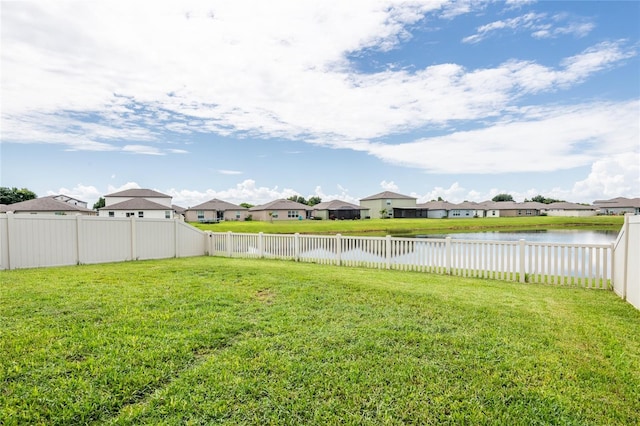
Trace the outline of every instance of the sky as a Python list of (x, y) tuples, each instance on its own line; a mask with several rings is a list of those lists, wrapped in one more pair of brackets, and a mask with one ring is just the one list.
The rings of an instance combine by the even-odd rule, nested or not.
[(129, 188), (149, 188), (173, 196), (173, 203), (187, 208), (215, 198), (234, 203), (262, 204), (279, 198), (319, 196), (323, 201), (339, 199), (358, 204), (360, 199), (386, 190), (415, 197), (419, 203), (442, 197), (449, 202), (484, 201), (505, 192), (519, 202), (537, 195), (582, 203), (617, 197), (640, 197), (640, 1), (381, 1), (375, 0), (325, 1), (131, 1), (1, 0), (0, 186), (32, 189), (38, 196), (65, 194), (93, 204), (102, 196)]

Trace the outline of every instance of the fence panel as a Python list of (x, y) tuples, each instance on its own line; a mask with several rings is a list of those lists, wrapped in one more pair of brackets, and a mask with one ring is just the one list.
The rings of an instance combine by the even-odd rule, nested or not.
[(154, 259), (193, 255), (204, 255), (206, 251), (205, 233), (178, 220), (91, 217), (87, 216), (43, 215), (27, 215), (8, 213), (0, 216), (0, 269), (8, 269), (126, 261), (138, 259)]
[(213, 235), (218, 247), (212, 252), (217, 255), (287, 259), (317, 263), (451, 274), (458, 276), (561, 285), (570, 285), (591, 288), (608, 288), (611, 271), (611, 245), (584, 244), (529, 243), (523, 240), (514, 242), (438, 239), (394, 238), (390, 237), (354, 237), (336, 236), (248, 234), (221, 233)]

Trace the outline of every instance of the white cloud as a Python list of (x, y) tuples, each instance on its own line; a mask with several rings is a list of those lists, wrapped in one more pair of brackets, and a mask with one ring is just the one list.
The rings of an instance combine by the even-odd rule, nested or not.
[(136, 154), (153, 155), (166, 155), (157, 148), (152, 146), (136, 145), (125, 145), (122, 149), (122, 151)]
[(595, 161), (592, 165), (590, 174), (584, 180), (576, 182), (571, 192), (572, 198), (590, 202), (596, 199), (603, 199), (614, 198), (619, 196), (640, 197), (640, 153), (634, 152), (609, 156)]
[(183, 190), (171, 189), (164, 191), (159, 191), (173, 196), (173, 203), (184, 207), (188, 207), (200, 204), (211, 199), (216, 198), (236, 204), (247, 202), (255, 205), (262, 204), (278, 199), (285, 199), (298, 194), (298, 192), (289, 188), (285, 188), (281, 190), (277, 187), (272, 188), (257, 186), (255, 181), (251, 179), (246, 179), (232, 188), (224, 190), (217, 190), (209, 189), (204, 192), (184, 189)]
[[(154, 147), (163, 129), (184, 133), (211, 132), (223, 135), (300, 139), (341, 148), (368, 150), (369, 141), (427, 126), (445, 126), (451, 122), (492, 118), (509, 110), (522, 93), (554, 90), (580, 82), (589, 75), (633, 55), (621, 41), (599, 45), (568, 59), (558, 68), (515, 60), (487, 69), (467, 69), (457, 64), (437, 64), (411, 72), (402, 69), (363, 75), (352, 68), (347, 56), (370, 49), (387, 51), (409, 36), (406, 28), (428, 13), (444, 13), (439, 2), (429, 1), (392, 2), (382, 1), (352, 2), (154, 2), (154, 8), (135, 2), (71, 2), (6, 3), (3, 7), (3, 118), (3, 141), (64, 144), (75, 150), (119, 150), (124, 143), (126, 151), (155, 155), (186, 153), (182, 148), (167, 150)], [(488, 24), (486, 31), (506, 26), (531, 25), (540, 15), (527, 14), (513, 20)], [(462, 13), (479, 6), (471, 2), (457, 2), (444, 8)]]
[(380, 182), (380, 187), (385, 191), (390, 191), (395, 192), (393, 191), (398, 191), (399, 187), (392, 181), (387, 182), (386, 180), (382, 180), (384, 181)]
[(521, 111), (522, 118), (517, 121), (499, 122), (490, 127), (394, 145), (370, 144), (369, 152), (383, 160), (395, 164), (423, 169), (433, 173), (453, 174), (458, 173), (476, 173), (485, 174), (509, 172), (538, 172), (568, 169), (588, 165), (603, 156), (637, 151), (640, 137), (637, 119), (640, 109), (640, 102), (635, 101), (619, 104), (591, 104), (572, 107), (528, 108)]
[(335, 200), (340, 200), (349, 202), (355, 204), (359, 204), (359, 199), (354, 197), (349, 194), (349, 190), (344, 187), (340, 185), (337, 185), (338, 193), (333, 194), (325, 193), (321, 186), (316, 186), (314, 193), (308, 196), (307, 198), (314, 196), (320, 197), (320, 199), (324, 202)]
[(225, 175), (239, 175), (243, 173), (242, 171), (230, 170), (218, 170), (218, 173)]
[(91, 209), (93, 205), (103, 194), (95, 186), (79, 184), (72, 188), (68, 188), (62, 187), (55, 191), (51, 190), (47, 191), (47, 195), (66, 195), (88, 203), (87, 207)]
[(545, 38), (555, 38), (564, 35), (572, 35), (578, 38), (585, 37), (595, 28), (595, 24), (582, 18), (574, 18), (564, 14), (557, 14), (553, 16), (549, 16), (544, 13), (528, 13), (523, 15), (507, 19), (495, 21), (478, 27), (475, 34), (463, 38), (462, 43), (477, 43), (482, 41), (498, 31), (510, 30), (512, 32), (516, 32), (527, 31), (531, 33), (532, 37), (540, 39)]

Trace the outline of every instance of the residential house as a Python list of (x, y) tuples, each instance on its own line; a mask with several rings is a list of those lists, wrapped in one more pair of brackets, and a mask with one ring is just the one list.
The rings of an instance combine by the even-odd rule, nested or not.
[(524, 217), (539, 216), (542, 210), (545, 208), (545, 204), (537, 202), (525, 202), (521, 203), (512, 201), (501, 201), (497, 202), (488, 201), (480, 203), (480, 207), (484, 209), (485, 213), (485, 217)]
[(597, 200), (593, 202), (594, 207), (599, 210), (599, 214), (606, 215), (623, 215), (629, 213), (636, 215), (640, 215), (640, 198), (633, 198), (631, 199), (623, 197), (618, 197), (607, 200)]
[(150, 189), (129, 189), (120, 192), (109, 194), (104, 196), (105, 202), (105, 207), (99, 209), (99, 216), (104, 217), (127, 217), (150, 218), (160, 218), (171, 219), (175, 216), (171, 201), (173, 197)]
[(76, 204), (63, 201), (64, 196), (50, 196), (42, 197), (20, 202), (7, 205), (4, 209), (7, 212), (12, 212), (15, 214), (34, 214), (77, 215), (96, 215), (95, 211), (82, 206), (82, 203), (86, 206), (86, 202), (81, 202)]
[(360, 199), (360, 208), (365, 209), (369, 211), (369, 217), (374, 218), (396, 218), (417, 217), (417, 209), (416, 198), (396, 193), (390, 191), (386, 191)]
[(545, 205), (540, 211), (550, 216), (577, 217), (585, 217), (594, 216), (598, 213), (596, 207), (592, 206), (567, 202), (556, 202)]
[(359, 219), (368, 214), (366, 209), (362, 210), (360, 206), (341, 200), (334, 200), (330, 201), (324, 202), (312, 206), (312, 217), (328, 220), (326, 219)]
[(249, 209), (248, 212), (254, 220), (267, 221), (280, 220), (301, 220), (309, 217), (313, 208), (304, 204), (284, 199), (279, 199), (262, 205), (255, 206)]
[(230, 221), (234, 220), (237, 221), (246, 219), (248, 209), (228, 202), (217, 199), (213, 199), (206, 202), (187, 209), (185, 215), (185, 221), (190, 222), (213, 223), (225, 220)]
[(185, 218), (186, 212), (187, 209), (183, 207), (173, 204), (172, 203), (172, 207), (174, 214), (174, 218), (178, 218), (182, 220), (186, 219)]
[(60, 195), (56, 195), (52, 196), (54, 199), (65, 202), (72, 205), (84, 208), (88, 208), (87, 203), (87, 202), (68, 196), (61, 194)]
[(425, 203), (417, 204), (417, 208), (422, 210), (426, 210), (427, 214), (426, 218), (434, 218), (438, 219), (441, 218), (445, 218), (449, 216), (449, 212), (455, 208), (455, 204), (444, 201), (430, 201)]
[(478, 203), (465, 201), (461, 203), (452, 205), (454, 207), (450, 209), (447, 217), (452, 218), (469, 218), (484, 217), (485, 213), (485, 207)]

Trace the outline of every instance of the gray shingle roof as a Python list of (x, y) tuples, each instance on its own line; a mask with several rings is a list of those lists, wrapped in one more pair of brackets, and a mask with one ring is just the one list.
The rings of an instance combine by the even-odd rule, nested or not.
[(112, 205), (101, 208), (98, 210), (140, 210), (138, 211), (147, 210), (170, 210), (173, 208), (142, 198), (133, 198)]
[(171, 196), (149, 189), (128, 189), (126, 190), (106, 195), (104, 197), (130, 197), (135, 198), (133, 197), (152, 198), (172, 198)]
[(380, 193), (373, 195), (360, 199), (360, 201), (376, 200), (385, 199), (410, 199), (415, 200), (416, 198), (417, 197), (413, 197), (396, 193), (389, 191), (385, 191)]
[(78, 206), (54, 199), (53, 196), (48, 196), (20, 202), (8, 205), (6, 211), (21, 212), (65, 212), (88, 213), (95, 213), (93, 210)]
[(357, 205), (341, 200), (334, 200), (330, 201), (324, 202), (312, 206), (312, 210), (361, 210), (361, 207)]
[(640, 207), (640, 198), (633, 198), (617, 197), (612, 199), (606, 200), (597, 200), (592, 203), (599, 208), (626, 208), (633, 207), (635, 208)]
[(240, 206), (224, 201), (217, 199), (213, 199), (200, 204), (189, 208), (189, 210), (213, 210), (217, 211), (236, 210), (248, 210), (244, 207)]
[(575, 203), (565, 202), (556, 202), (545, 205), (547, 206), (542, 209), (551, 210), (596, 210), (595, 206), (584, 205)]
[(312, 207), (307, 206), (307, 205), (292, 201), (291, 200), (279, 199), (280, 200), (275, 200), (268, 203), (250, 208), (249, 211), (277, 210), (312, 210)]

